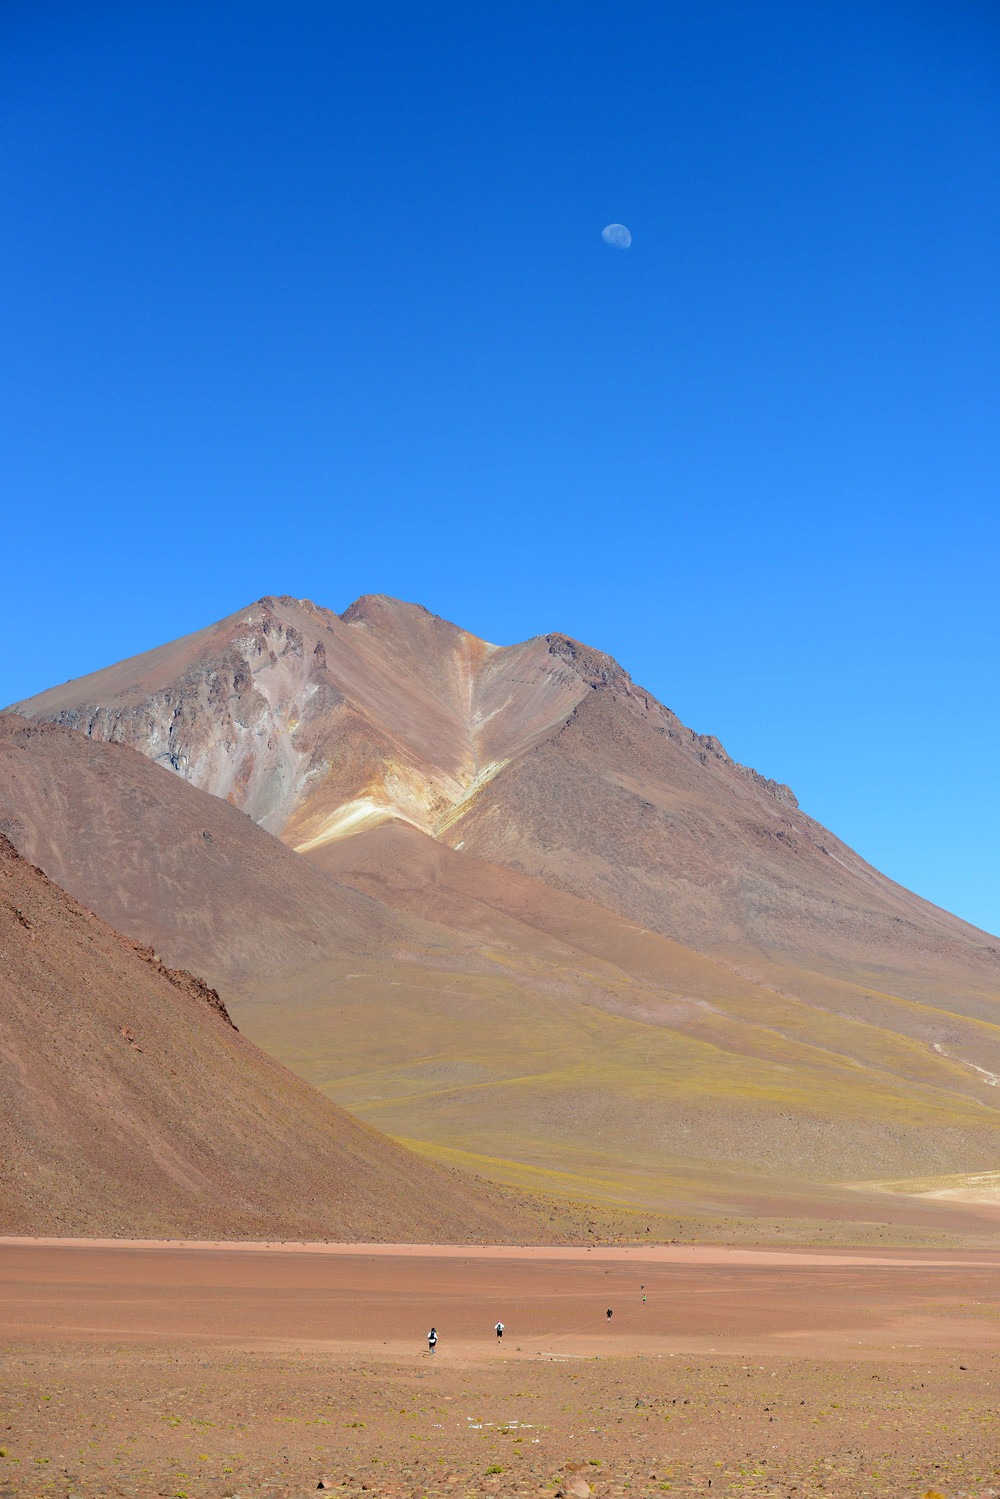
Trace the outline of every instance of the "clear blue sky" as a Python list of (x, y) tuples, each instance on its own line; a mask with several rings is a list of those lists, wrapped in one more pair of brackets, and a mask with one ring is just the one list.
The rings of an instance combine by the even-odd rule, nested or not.
[[(201, 626), (266, 593), (290, 592), (341, 609), (363, 591), (411, 598), (499, 643), (557, 628), (606, 649), (697, 730), (715, 732), (733, 754), (793, 786), (806, 808), (893, 877), (994, 932), (1000, 929), (997, 649), (1000, 453), (1000, 14), (988, 0), (791, 0), (787, 3), (333, 3), (64, 3), (10, 0), (0, 8), (0, 375), (5, 621), (0, 700), (10, 701)], [(631, 249), (608, 249), (600, 231), (611, 220), (631, 228)]]

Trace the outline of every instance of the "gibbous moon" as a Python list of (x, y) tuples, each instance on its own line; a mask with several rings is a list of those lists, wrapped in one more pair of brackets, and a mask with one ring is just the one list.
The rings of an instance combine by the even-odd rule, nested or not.
[(629, 248), (632, 242), (632, 237), (628, 228), (621, 224), (613, 223), (606, 226), (602, 232), (602, 240), (611, 247), (623, 250)]

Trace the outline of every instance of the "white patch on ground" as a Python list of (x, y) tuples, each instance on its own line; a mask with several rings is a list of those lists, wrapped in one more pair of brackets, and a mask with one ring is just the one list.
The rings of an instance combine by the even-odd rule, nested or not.
[(315, 836), (294, 846), (297, 852), (307, 852), (334, 841), (368, 830), (397, 815), (391, 808), (379, 804), (368, 798), (359, 798), (342, 805), (328, 818)]
[(995, 1087), (1000, 1086), (1000, 1075), (979, 1066), (964, 1059), (955, 1056), (947, 1051), (942, 1044), (936, 1042), (932, 1044), (932, 1049), (937, 1053), (964, 1066), (968, 1067), (979, 1074), (989, 1086)]
[(489, 761), (472, 778), (462, 793), (442, 815), (438, 820), (434, 831), (436, 835), (442, 834), (460, 818), (467, 806), (479, 791), (494, 778), (508, 762), (504, 760)]
[(950, 1185), (938, 1187), (921, 1194), (929, 1198), (976, 1203), (1000, 1203), (1000, 1172), (985, 1172), (950, 1178)]
[(294, 846), (297, 852), (307, 852), (334, 841), (366, 831), (388, 820), (400, 820), (436, 838), (459, 819), (479, 790), (495, 777), (507, 761), (490, 761), (465, 783), (450, 777), (432, 781), (408, 767), (396, 766), (385, 770), (381, 785), (374, 786), (369, 794), (346, 801), (327, 817), (313, 835)]
[(970, 1203), (993, 1204), (1000, 1203), (1000, 1170), (970, 1173), (959, 1173), (939, 1176), (882, 1181), (844, 1182), (835, 1184), (857, 1190), (894, 1193), (931, 1199)]

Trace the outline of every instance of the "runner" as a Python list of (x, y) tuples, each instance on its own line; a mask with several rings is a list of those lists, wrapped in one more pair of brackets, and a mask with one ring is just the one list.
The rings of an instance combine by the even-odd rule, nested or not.
[(429, 1353), (433, 1355), (438, 1339), (435, 1327), (432, 1326), (427, 1336)]
[(610, 1308), (608, 1308), (606, 1314), (607, 1320), (610, 1321), (613, 1315), (613, 1310)]
[(495, 1330), (498, 1343), (502, 1340), (505, 1329), (504, 1325), (502, 1321), (498, 1321), (495, 1326)]

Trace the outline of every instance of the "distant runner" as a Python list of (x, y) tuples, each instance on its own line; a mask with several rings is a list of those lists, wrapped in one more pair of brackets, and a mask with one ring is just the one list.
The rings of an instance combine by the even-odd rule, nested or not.
[(427, 1336), (429, 1353), (433, 1354), (435, 1350), (438, 1339), (436, 1328), (432, 1327)]
[(505, 1329), (504, 1324), (499, 1320), (495, 1326), (496, 1335), (498, 1343), (502, 1340)]
[(610, 1321), (613, 1315), (613, 1310), (610, 1308), (608, 1308), (606, 1314), (607, 1319)]

